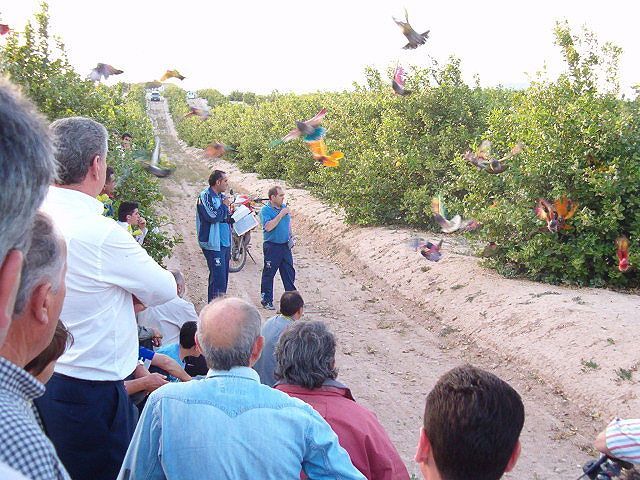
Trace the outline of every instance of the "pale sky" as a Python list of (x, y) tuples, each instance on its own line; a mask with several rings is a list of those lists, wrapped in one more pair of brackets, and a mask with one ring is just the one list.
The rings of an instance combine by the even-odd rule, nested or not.
[[(350, 89), (353, 81), (363, 82), (364, 67), (368, 65), (385, 68), (399, 61), (404, 65), (428, 65), (430, 55), (443, 64), (451, 54), (461, 57), (465, 79), (471, 83), (474, 74), (479, 74), (483, 86), (526, 84), (529, 77), (546, 65), (550, 74), (557, 74), (560, 66), (560, 50), (552, 43), (554, 21), (567, 18), (575, 30), (585, 24), (596, 33), (601, 43), (612, 41), (624, 49), (621, 64), (621, 84), (626, 92), (632, 84), (640, 82), (640, 0), (542, 0), (525, 2), (516, 0), (457, 1), (391, 0), (332, 0), (309, 2), (288, 0), (170, 1), (124, 0), (91, 1), (49, 0), (52, 31), (62, 36), (73, 64), (81, 73), (88, 72), (99, 62), (108, 63), (126, 72), (118, 78), (129, 83), (158, 79), (167, 68), (176, 68), (188, 78), (178, 84), (187, 90), (211, 87), (228, 94), (233, 89), (267, 93), (273, 90), (301, 92)], [(39, 0), (3, 0), (0, 9), (2, 21), (19, 30), (38, 8)], [(410, 23), (418, 31), (432, 30), (427, 44), (412, 51), (401, 50), (406, 41), (391, 16), (402, 17), (404, 6), (408, 9)]]

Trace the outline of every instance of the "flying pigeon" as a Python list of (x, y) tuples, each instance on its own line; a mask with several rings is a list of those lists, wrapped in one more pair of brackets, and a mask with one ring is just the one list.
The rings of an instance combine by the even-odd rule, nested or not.
[(422, 256), (428, 260), (438, 262), (442, 257), (441, 249), (443, 241), (441, 240), (436, 244), (434, 244), (421, 238), (413, 238), (408, 241), (407, 245), (414, 250), (419, 251)]
[(442, 233), (452, 233), (459, 230), (464, 231), (473, 231), (479, 228), (480, 224), (477, 220), (473, 219), (462, 220), (461, 215), (455, 215), (451, 220), (447, 219), (447, 213), (440, 196), (432, 197), (432, 213), (433, 211), (435, 221), (440, 225)]
[(429, 35), (430, 31), (428, 29), (425, 33), (420, 34), (413, 29), (409, 23), (408, 18), (408, 13), (405, 8), (405, 21), (399, 20), (394, 17), (392, 17), (395, 22), (400, 28), (402, 32), (409, 41), (402, 49), (414, 49), (421, 45), (425, 43)]
[(626, 272), (630, 268), (629, 257), (629, 241), (627, 237), (621, 235), (616, 241), (616, 245), (618, 261), (618, 269), (622, 272)]
[(392, 83), (392, 87), (395, 93), (401, 96), (405, 96), (411, 94), (412, 92), (408, 90), (405, 90), (405, 74), (404, 70), (401, 66), (397, 66), (394, 72)]
[(215, 142), (207, 146), (205, 150), (205, 155), (211, 158), (219, 158), (223, 156), (227, 151), (238, 152), (234, 147), (230, 146), (217, 142)]
[(439, 224), (443, 233), (452, 233), (458, 230), (460, 227), (462, 220), (461, 215), (456, 215), (450, 220), (447, 219), (445, 215), (446, 215), (443, 205), (439, 197), (433, 197), (431, 205), (434, 216), (435, 221)]
[(498, 174), (504, 172), (508, 167), (505, 162), (523, 151), (524, 146), (521, 142), (517, 143), (507, 155), (501, 159), (490, 158), (491, 148), (491, 142), (487, 140), (484, 140), (475, 152), (467, 151), (464, 155), (464, 159), (468, 162), (474, 165), (479, 169), (491, 174)]
[(191, 116), (197, 116), (203, 120), (209, 119), (210, 115), (210, 108), (207, 106), (197, 106), (199, 107), (192, 106), (187, 114), (185, 114), (183, 118), (185, 118)]
[(162, 82), (169, 79), (170, 78), (176, 78), (180, 80), (185, 80), (183, 79), (187, 78), (182, 75), (176, 70), (167, 70), (162, 76), (160, 79), (161, 83)]
[(273, 146), (298, 138), (300, 135), (309, 136), (314, 135), (314, 131), (317, 135), (317, 129), (321, 123), (327, 112), (326, 108), (322, 108), (314, 117), (306, 121), (296, 121), (296, 128), (291, 131), (283, 138), (272, 143)]
[(340, 159), (344, 158), (344, 154), (342, 152), (338, 151), (328, 154), (325, 142), (323, 138), (309, 141), (304, 138), (313, 155), (314, 160), (318, 161), (327, 167), (338, 167)]
[(96, 67), (89, 73), (88, 78), (93, 81), (100, 81), (102, 77), (106, 80), (112, 75), (118, 75), (123, 73), (123, 70), (119, 70), (108, 64), (98, 63)]
[(10, 32), (11, 29), (10, 29), (9, 25), (5, 24), (0, 24), (0, 35), (4, 35)]
[(151, 156), (151, 162), (144, 162), (145, 169), (157, 177), (166, 177), (172, 173), (174, 169), (160, 167), (159, 165), (161, 146), (159, 137), (155, 137), (155, 146)]
[(556, 233), (560, 230), (569, 230), (571, 227), (565, 223), (569, 219), (574, 215), (578, 207), (578, 204), (564, 196), (559, 199), (554, 201), (553, 205), (545, 199), (539, 199), (536, 207), (534, 211), (537, 217), (547, 223), (547, 228), (551, 233)]

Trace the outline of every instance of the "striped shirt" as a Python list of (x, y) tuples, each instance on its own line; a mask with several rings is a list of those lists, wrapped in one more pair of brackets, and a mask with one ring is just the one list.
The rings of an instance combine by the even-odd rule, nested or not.
[(622, 420), (617, 418), (608, 425), (606, 431), (606, 446), (613, 457), (635, 464), (640, 464), (640, 419), (626, 419)]

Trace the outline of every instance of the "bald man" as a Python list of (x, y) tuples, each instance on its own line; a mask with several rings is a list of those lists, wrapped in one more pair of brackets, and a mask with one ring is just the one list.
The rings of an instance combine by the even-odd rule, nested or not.
[(200, 312), (196, 341), (210, 368), (206, 380), (167, 385), (157, 390), (150, 396), (137, 427), (118, 478), (130, 480), (145, 478), (176, 480), (210, 477), (220, 479), (256, 478), (267, 479), (298, 478), (302, 469), (310, 479), (361, 479), (365, 478), (352, 464), (346, 451), (339, 445), (337, 437), (320, 415), (310, 406), (281, 392), (261, 384), (257, 372), (251, 368), (260, 356), (265, 341), (260, 334), (261, 318), (255, 306), (237, 298), (217, 299)]

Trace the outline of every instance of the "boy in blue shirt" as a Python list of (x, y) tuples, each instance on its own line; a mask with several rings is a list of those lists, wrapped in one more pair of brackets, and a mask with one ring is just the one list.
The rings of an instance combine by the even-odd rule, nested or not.
[(182, 326), (180, 330), (179, 343), (175, 343), (160, 347), (156, 352), (158, 354), (163, 354), (173, 359), (184, 369), (185, 364), (184, 359), (188, 356), (199, 356), (201, 353), (195, 342), (195, 337), (197, 329), (197, 322), (193, 321), (187, 321)]
[(295, 273), (290, 242), (291, 238), (291, 231), (289, 210), (284, 203), (285, 192), (280, 186), (274, 186), (268, 190), (269, 204), (263, 207), (260, 212), (260, 217), (263, 228), (263, 245), (264, 263), (261, 284), (261, 303), (264, 308), (270, 310), (275, 310), (273, 303), (273, 282), (276, 272), (279, 271), (286, 292), (297, 290), (294, 284), (295, 278)]

